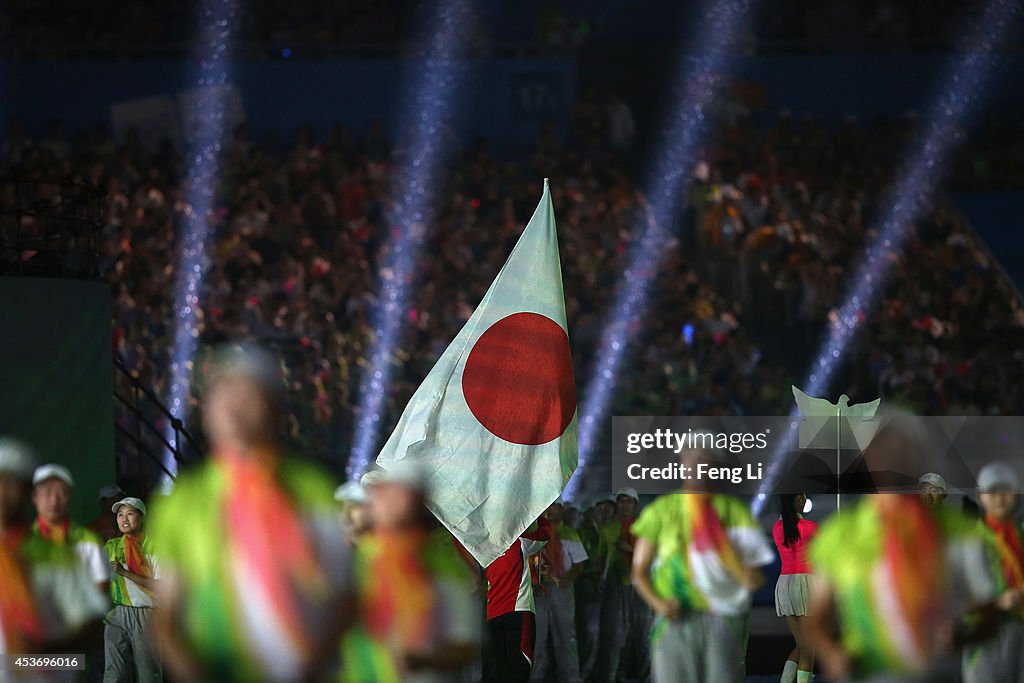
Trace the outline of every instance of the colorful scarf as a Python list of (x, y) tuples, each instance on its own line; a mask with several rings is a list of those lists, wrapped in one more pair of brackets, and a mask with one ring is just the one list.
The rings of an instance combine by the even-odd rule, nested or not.
[[(1007, 588), (1024, 588), (1024, 551), (1019, 531), (1012, 521), (1003, 521), (987, 515), (985, 521), (986, 525), (992, 530), (998, 555), (1000, 559), (1003, 573)], [(1018, 611), (1020, 615), (1024, 617), (1024, 605), (1021, 605)]]
[(695, 563), (709, 561), (712, 557), (716, 558), (726, 570), (738, 583), (742, 583), (746, 572), (737, 552), (730, 540), (719, 516), (713, 505), (713, 495), (705, 493), (683, 493), (686, 518), (688, 525), (687, 533), (692, 551), (687, 553), (691, 569)]
[(430, 644), (434, 608), (434, 591), (430, 577), (423, 560), (427, 538), (427, 533), (418, 530), (404, 533), (384, 533), (376, 535), (377, 553), (371, 558), (365, 590), (363, 610), (367, 631), (375, 639), (403, 651), (427, 648)]
[(247, 456), (235, 453), (221, 453), (217, 460), (227, 471), (227, 479), (231, 484), (225, 496), (226, 527), (231, 531), (228, 535), (229, 555), (242, 565), (252, 584), (245, 588), (245, 592), (258, 591), (286, 632), (293, 650), (304, 655), (312, 653), (314, 644), (303, 618), (301, 603), (327, 597), (328, 586), (300, 519), (288, 498), (277, 484), (272, 463), (277, 460), (271, 454), (254, 454)]
[(566, 571), (562, 549), (560, 529), (562, 522), (551, 522), (551, 534), (547, 544), (542, 548), (542, 555), (544, 562), (548, 564), (551, 568), (552, 576), (558, 579), (564, 578)]
[(889, 606), (882, 613), (890, 614), (886, 625), (894, 651), (902, 655), (901, 660), (920, 670), (932, 660), (937, 646), (933, 636), (934, 626), (942, 622), (945, 598), (945, 582), (942, 534), (933, 512), (915, 495), (878, 495), (877, 507), (882, 533), (882, 553), (874, 588), (876, 607)]
[[(142, 545), (144, 538), (141, 533), (137, 539), (133, 536), (125, 535), (124, 540), (125, 565), (130, 572), (145, 578), (152, 578), (153, 574), (152, 569), (142, 549)], [(153, 596), (153, 592), (140, 584), (135, 584), (148, 595)]]
[(43, 628), (36, 609), (31, 591), (27, 574), (18, 553), (17, 548), (24, 534), (9, 534), (0, 543), (0, 620), (3, 626), (2, 638), (9, 653), (23, 653), (27, 640), (39, 642), (43, 639)]
[(40, 536), (50, 541), (59, 545), (65, 544), (68, 536), (70, 524), (69, 519), (56, 526), (50, 526), (40, 515), (37, 519), (37, 525)]

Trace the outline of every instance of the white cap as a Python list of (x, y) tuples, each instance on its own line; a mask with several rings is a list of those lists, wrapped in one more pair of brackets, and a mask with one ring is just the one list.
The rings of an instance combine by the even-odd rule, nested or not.
[(335, 501), (344, 503), (355, 504), (366, 504), (369, 500), (366, 490), (359, 482), (354, 481), (350, 481), (343, 484), (337, 488), (334, 495)]
[(133, 508), (138, 511), (143, 515), (147, 515), (147, 509), (145, 503), (137, 497), (125, 497), (112, 506), (111, 511), (116, 514), (121, 506), (127, 506)]
[(61, 465), (50, 463), (38, 467), (35, 471), (32, 480), (34, 486), (39, 484), (49, 479), (54, 478), (62, 480), (70, 487), (74, 487), (74, 481), (69, 470), (65, 467)]
[(32, 450), (25, 443), (9, 438), (0, 438), (0, 473), (12, 475), (24, 481), (31, 479), (36, 463)]
[(616, 496), (609, 494), (596, 497), (593, 503), (595, 507), (602, 503), (608, 503), (614, 505), (616, 504)]
[(101, 488), (98, 493), (99, 500), (112, 499), (116, 499), (124, 497), (125, 493), (121, 487), (115, 484), (110, 484)]
[(1014, 469), (1006, 462), (997, 461), (986, 464), (978, 473), (978, 492), (986, 493), (998, 488), (1008, 488), (1015, 494), (1020, 492), (1020, 481)]
[(639, 502), (639, 496), (637, 492), (634, 488), (628, 487), (624, 487), (619, 489), (615, 496), (616, 502), (619, 496), (627, 496), (632, 498), (637, 502)]
[(387, 469), (381, 469), (378, 484), (399, 484), (423, 492), (427, 490), (428, 475), (424, 467), (417, 462), (408, 459), (404, 459), (389, 465)]
[(242, 377), (252, 380), (264, 389), (270, 395), (281, 397), (286, 392), (280, 366), (272, 355), (264, 348), (249, 344), (233, 344), (218, 348), (211, 363), (207, 383), (212, 386), (218, 379), (225, 377)]
[(943, 477), (936, 473), (927, 473), (918, 479), (918, 485), (927, 484), (939, 489), (944, 493), (948, 492), (946, 483)]

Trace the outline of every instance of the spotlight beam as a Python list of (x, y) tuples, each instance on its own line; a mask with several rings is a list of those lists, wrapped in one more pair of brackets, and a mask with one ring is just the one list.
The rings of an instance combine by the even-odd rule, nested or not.
[(471, 21), (470, 5), (464, 0), (443, 0), (433, 19), (428, 51), (411, 90), (406, 96), (401, 130), (410, 129), (412, 134), (407, 156), (393, 177), (391, 191), (394, 203), (385, 218), (391, 237), (387, 254), (381, 259), (379, 300), (372, 314), (374, 336), (369, 362), (361, 380), (359, 415), (346, 474), (351, 478), (359, 476), (366, 468), (377, 447), (382, 415), (394, 368), (393, 358), (405, 321), (409, 296), (414, 284), (420, 251), (427, 234), (437, 190), (437, 178), (441, 173), (447, 154), (442, 128), (450, 112), (462, 74), (456, 58)]
[[(941, 84), (943, 90), (934, 100), (923, 135), (907, 157), (897, 176), (898, 180), (884, 203), (877, 236), (869, 245), (853, 279), (853, 284), (812, 366), (803, 390), (814, 397), (828, 393), (831, 378), (845, 358), (850, 345), (889, 274), (893, 255), (898, 255), (911, 227), (927, 209), (952, 153), (965, 136), (962, 132), (977, 112), (988, 81), (993, 74), (996, 60), (992, 53), (1020, 12), (1019, 2), (1012, 0), (992, 0), (973, 27), (964, 45), (965, 51), (958, 55)], [(770, 491), (779, 477), (786, 455), (794, 447), (795, 431), (791, 430), (775, 452), (760, 488), (762, 494)], [(753, 505), (756, 514), (764, 507), (765, 499), (760, 495)]]
[[(199, 29), (193, 57), (197, 67), (193, 82), (200, 89), (190, 103), (186, 121), (192, 122), (194, 128), (186, 131), (187, 175), (186, 203), (179, 217), (179, 249), (173, 296), (174, 321), (175, 325), (168, 406), (171, 413), (179, 420), (187, 415), (191, 371), (198, 344), (200, 295), (204, 274), (209, 264), (206, 252), (211, 212), (213, 208), (219, 174), (219, 158), (225, 134), (226, 99), (223, 87), (229, 82), (230, 70), (228, 59), (238, 21), (239, 0), (204, 0), (200, 8)], [(172, 452), (168, 451), (164, 459), (165, 469), (177, 475), (177, 463)], [(169, 424), (165, 431), (168, 443), (174, 443), (175, 431)]]
[(727, 56), (748, 16), (752, 0), (715, 0), (705, 11), (697, 33), (697, 47), (692, 55), (684, 55), (678, 68), (678, 80), (674, 87), (675, 105), (662, 136), (659, 155), (645, 186), (648, 203), (639, 238), (630, 250), (628, 265), (619, 284), (599, 350), (596, 368), (588, 383), (579, 424), (579, 466), (564, 493), (571, 498), (581, 485), (583, 474), (595, 448), (615, 390), (625, 355), (646, 310), (649, 288), (665, 255), (670, 249), (672, 220), (678, 209), (694, 168), (702, 137), (706, 131), (709, 107), (726, 78), (724, 67)]

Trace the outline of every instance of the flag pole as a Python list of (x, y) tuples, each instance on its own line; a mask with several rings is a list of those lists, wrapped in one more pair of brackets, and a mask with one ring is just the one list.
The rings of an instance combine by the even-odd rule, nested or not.
[(841, 506), (841, 499), (840, 495), (841, 487), (841, 423), (840, 419), (841, 411), (840, 403), (837, 403), (837, 440), (836, 467), (837, 489), (836, 497), (837, 515), (840, 514)]

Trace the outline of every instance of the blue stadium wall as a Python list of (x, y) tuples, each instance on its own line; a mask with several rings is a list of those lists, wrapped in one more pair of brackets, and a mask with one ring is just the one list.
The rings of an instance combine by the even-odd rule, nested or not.
[[(949, 56), (922, 54), (740, 57), (730, 66), (740, 84), (750, 85), (744, 99), (767, 121), (781, 109), (837, 121), (850, 112), (865, 117), (898, 116), (932, 98), (950, 63)], [(317, 61), (288, 60), (238, 63), (233, 69), (233, 82), (239, 87), (248, 121), (254, 134), (291, 135), (297, 127), (308, 124), (324, 133), (336, 122), (344, 125), (357, 136), (372, 119), (380, 118), (389, 133), (393, 133), (402, 91), (410, 75), (409, 63), (401, 60), (350, 59)], [(62, 118), (72, 131), (110, 120), (110, 105), (127, 100), (157, 96), (174, 97), (191, 86), (192, 74), (188, 62), (138, 62), (14, 63), (0, 65), (0, 92), (11, 94), (0, 102), (0, 120), (18, 116), (28, 121), (39, 135), (47, 119)], [(515, 59), (501, 58), (475, 59), (465, 63), (464, 99), (454, 109), (454, 122), (465, 140), (483, 135), (498, 149), (529, 144), (548, 120), (566, 130), (578, 90), (577, 62), (571, 57)], [(659, 61), (657, 72), (636, 63), (590, 69), (605, 79), (595, 85), (619, 89), (632, 101), (643, 102), (665, 91), (674, 74), (674, 63)], [(1024, 89), (1014, 86), (1014, 74), (1024, 73), (1024, 55), (1004, 55), (985, 110), (1006, 116), (1024, 110)]]

